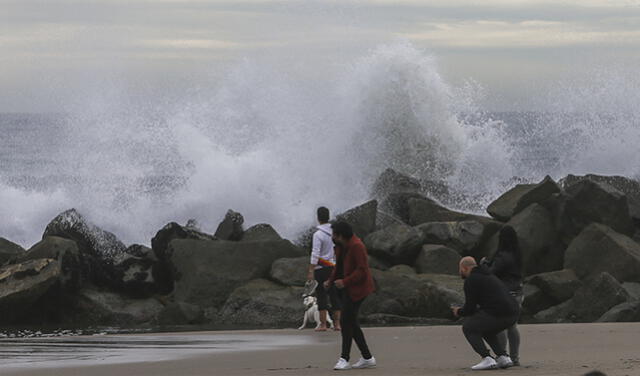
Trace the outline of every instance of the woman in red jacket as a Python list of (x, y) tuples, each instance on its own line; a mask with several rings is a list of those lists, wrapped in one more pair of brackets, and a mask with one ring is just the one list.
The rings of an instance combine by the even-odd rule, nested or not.
[[(332, 225), (333, 233), (332, 237), (336, 247), (336, 266), (332, 275), (325, 285), (326, 289), (333, 284), (338, 288), (342, 301), (341, 331), (342, 337), (342, 355), (333, 369), (338, 370), (344, 370), (352, 368), (372, 368), (376, 366), (376, 361), (370, 352), (363, 333), (358, 321), (359, 308), (366, 297), (374, 291), (374, 284), (368, 264), (368, 258), (366, 248), (360, 239), (354, 235), (351, 226), (345, 222), (338, 222)], [(356, 343), (363, 357), (351, 366), (349, 362), (352, 339)]]

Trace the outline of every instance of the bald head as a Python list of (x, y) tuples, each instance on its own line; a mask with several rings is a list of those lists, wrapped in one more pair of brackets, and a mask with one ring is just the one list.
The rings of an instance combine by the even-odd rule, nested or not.
[(460, 275), (463, 279), (467, 278), (473, 269), (473, 268), (477, 267), (477, 264), (474, 258), (469, 256), (468, 256), (461, 258), (459, 265), (459, 271)]

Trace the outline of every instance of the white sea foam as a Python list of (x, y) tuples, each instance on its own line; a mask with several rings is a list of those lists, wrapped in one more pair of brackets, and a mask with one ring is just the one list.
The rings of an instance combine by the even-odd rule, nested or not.
[(570, 78), (550, 90), (548, 98), (540, 98), (548, 111), (544, 114), (513, 114), (499, 119), (478, 107), (478, 88), (472, 82), (455, 88), (440, 75), (435, 57), (402, 41), (376, 48), (360, 58), (319, 67), (303, 59), (294, 65), (257, 58), (242, 60), (215, 84), (204, 83), (180, 100), (165, 101), (153, 97), (143, 104), (121, 95), (125, 88), (91, 89), (67, 109), (70, 114), (56, 137), (55, 147), (42, 150), (40, 158), (49, 159), (44, 172), (27, 166), (20, 173), (44, 178), (45, 183), (35, 188), (11, 180), (11, 172), (0, 171), (0, 205), (5, 215), (0, 221), (0, 235), (28, 246), (39, 239), (46, 223), (61, 211), (73, 207), (97, 225), (116, 234), (126, 242), (148, 243), (157, 230), (170, 221), (184, 222), (196, 217), (205, 232), (213, 232), (229, 207), (244, 214), (247, 225), (267, 221), (288, 238), (313, 222), (315, 206), (326, 205), (336, 212), (367, 201), (372, 180), (388, 166), (422, 179), (446, 181), (455, 197), (446, 203), (459, 209), (479, 211), (518, 178), (535, 182), (548, 174), (558, 178), (566, 174), (591, 172), (637, 176), (640, 159), (636, 146), (640, 140), (639, 91), (629, 72), (615, 72), (589, 80)]

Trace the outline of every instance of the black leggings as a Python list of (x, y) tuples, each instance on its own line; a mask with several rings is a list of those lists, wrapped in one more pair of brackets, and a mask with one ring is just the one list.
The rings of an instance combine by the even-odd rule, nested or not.
[(349, 297), (347, 292), (343, 290), (339, 291), (342, 299), (341, 333), (342, 335), (342, 352), (341, 357), (348, 361), (350, 359), (350, 355), (352, 340), (355, 341), (361, 353), (363, 358), (368, 359), (372, 357), (367, 344), (362, 330), (358, 322), (358, 317), (359, 309), (364, 299), (355, 302)]

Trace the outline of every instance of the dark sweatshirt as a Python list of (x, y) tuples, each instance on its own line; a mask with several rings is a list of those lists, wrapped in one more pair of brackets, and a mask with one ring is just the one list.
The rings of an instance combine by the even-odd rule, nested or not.
[(487, 264), (491, 273), (492, 273), (506, 285), (510, 292), (522, 292), (522, 272), (521, 267), (519, 267), (513, 254), (508, 252), (498, 252)]
[(514, 297), (510, 294), (505, 284), (492, 274), (486, 266), (482, 265), (474, 268), (466, 279), (464, 284), (465, 300), (465, 305), (459, 312), (459, 316), (470, 316), (479, 310), (485, 311), (493, 316), (500, 317), (510, 316), (519, 314), (519, 307), (517, 302)]

